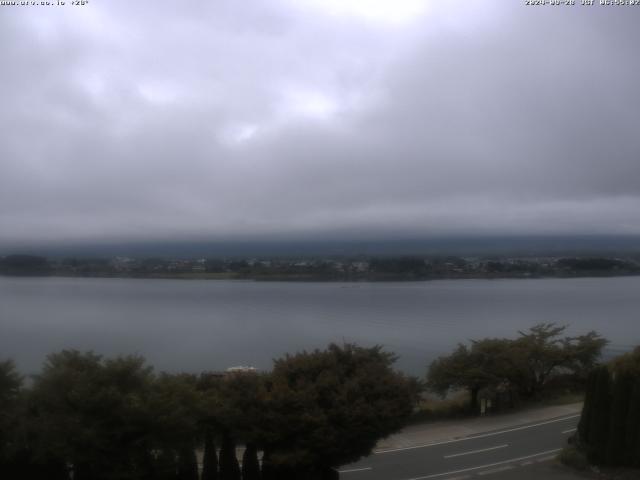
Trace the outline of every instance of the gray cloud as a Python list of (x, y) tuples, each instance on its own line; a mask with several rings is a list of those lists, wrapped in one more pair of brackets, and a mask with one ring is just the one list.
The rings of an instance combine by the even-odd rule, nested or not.
[(388, 10), (389, 1), (374, 0), (365, 11), (361, 0), (291, 2), (132, 2), (95, 0), (84, 8), (0, 7), (0, 81), (0, 243), (52, 240), (223, 238), (255, 235), (378, 234), (541, 233), (640, 233), (640, 134), (640, 61), (638, 54), (637, 8), (623, 7), (528, 8), (503, 2), (406, 2), (417, 11)]

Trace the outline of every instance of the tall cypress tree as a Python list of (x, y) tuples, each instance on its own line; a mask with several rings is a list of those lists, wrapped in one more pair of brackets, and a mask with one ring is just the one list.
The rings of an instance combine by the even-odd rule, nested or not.
[(220, 454), (220, 474), (219, 476), (220, 480), (241, 480), (241, 473), (238, 461), (236, 455), (236, 447), (235, 442), (229, 433), (225, 432), (222, 439), (222, 444)]
[(580, 420), (578, 425), (577, 434), (578, 442), (580, 445), (584, 445), (588, 444), (589, 433), (589, 429), (591, 425), (593, 412), (593, 402), (595, 394), (597, 370), (592, 370), (587, 379), (585, 397)]
[(146, 450), (141, 452), (137, 456), (136, 461), (139, 479), (142, 480), (157, 480), (156, 464), (155, 459), (152, 454), (150, 450)]
[(17, 464), (13, 465), (13, 471), (1, 472), (4, 476), (0, 478), (34, 480), (44, 479), (51, 480), (68, 480), (70, 476), (69, 468), (62, 462), (58, 460), (48, 459), (37, 459), (29, 452), (24, 452), (25, 456), (21, 456)]
[(203, 460), (202, 480), (218, 480), (218, 461), (215, 442), (212, 432), (209, 429), (205, 434), (205, 438)]
[(588, 445), (588, 455), (591, 462), (597, 464), (601, 464), (606, 460), (606, 456), (609, 428), (611, 397), (611, 382), (609, 370), (607, 366), (600, 366), (597, 370), (597, 374), (594, 392), (593, 405), (593, 413), (591, 416), (589, 431), (589, 435), (587, 439)]
[(612, 383), (612, 398), (610, 420), (608, 435), (606, 458), (606, 463), (612, 465), (624, 465), (626, 454), (628, 447), (626, 444), (627, 430), (627, 422), (629, 407), (629, 401), (633, 387), (633, 382), (631, 376), (625, 372), (621, 372), (616, 375)]
[(271, 461), (269, 451), (264, 449), (262, 460), (262, 465), (261, 472), (262, 480), (277, 480)]
[(635, 378), (632, 393), (629, 399), (629, 408), (626, 421), (627, 426), (626, 435), (626, 453), (625, 458), (627, 466), (636, 467), (640, 467), (640, 378)]
[(178, 480), (198, 480), (198, 474), (197, 457), (193, 448), (187, 446), (182, 448), (178, 457)]
[(157, 460), (156, 469), (158, 476), (159, 480), (177, 480), (177, 465), (175, 452), (168, 448), (164, 448), (161, 452)]
[(256, 445), (252, 443), (247, 443), (245, 451), (243, 455), (242, 470), (242, 480), (260, 480), (260, 468), (258, 459), (257, 454), (257, 449)]

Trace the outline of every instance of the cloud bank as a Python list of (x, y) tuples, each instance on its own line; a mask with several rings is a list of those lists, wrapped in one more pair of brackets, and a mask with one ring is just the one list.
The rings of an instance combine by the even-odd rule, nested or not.
[(372, 235), (389, 236), (492, 234), (640, 234), (640, 72), (638, 7), (527, 7), (499, 1), (438, 2), (425, 0), (261, 1), (151, 1), (93, 0), (85, 7), (0, 6), (0, 105), (0, 243), (211, 238)]

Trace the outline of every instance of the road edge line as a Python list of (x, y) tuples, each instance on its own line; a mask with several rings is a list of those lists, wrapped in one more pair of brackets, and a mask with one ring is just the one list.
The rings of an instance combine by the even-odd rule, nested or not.
[(561, 447), (560, 449), (556, 449), (516, 458), (498, 462), (459, 470), (435, 474), (425, 476), (415, 477), (405, 480), (425, 480), (438, 477), (457, 474), (485, 468), (489, 468), (494, 466), (503, 465), (528, 459), (561, 451)]
[(569, 416), (555, 419), (530, 425), (526, 425), (494, 432), (487, 433), (469, 436), (463, 438), (453, 439), (436, 442), (431, 443), (391, 449), (377, 450), (372, 453), (375, 455), (390, 453), (401, 451), (424, 448), (464, 441), (483, 438), (527, 429), (568, 420), (580, 417), (581, 413)]

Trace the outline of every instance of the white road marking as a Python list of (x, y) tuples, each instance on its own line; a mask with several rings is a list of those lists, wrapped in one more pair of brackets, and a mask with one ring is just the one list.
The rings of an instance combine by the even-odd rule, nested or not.
[(478, 475), (482, 476), (484, 475), (497, 473), (515, 468), (514, 466), (508, 465), (506, 466), (505, 466), (481, 472), (478, 472)]
[(424, 476), (418, 477), (414, 477), (406, 480), (424, 480), (434, 478), (477, 470), (482, 469), (489, 468), (500, 465), (517, 462), (531, 458), (537, 457), (543, 455), (547, 455), (553, 453), (557, 453), (563, 449), (555, 449), (553, 450), (545, 451), (530, 455), (507, 460), (484, 465), (480, 466), (472, 467), (454, 471), (446, 472)]
[(457, 457), (467, 455), (475, 454), (498, 449), (505, 448), (509, 446), (508, 444), (504, 444), (504, 445), (495, 446), (482, 449), (459, 453), (444, 456), (445, 459)]
[(339, 470), (339, 473), (352, 473), (364, 471), (368, 471), (372, 470), (372, 467), (363, 467), (365, 468), (360, 468), (343, 470)]
[(580, 414), (547, 421), (535, 424), (512, 428), (510, 429), (467, 437), (459, 439), (455, 439), (438, 442), (407, 447), (397, 448), (391, 449), (379, 450), (372, 453), (376, 455), (396, 452), (401, 451), (417, 449), (458, 442), (478, 439), (527, 429), (568, 420), (575, 418), (580, 417)]
[(565, 434), (573, 432), (577, 430), (577, 428), (573, 428), (571, 429), (565, 430), (560, 433)]
[(550, 455), (552, 456), (549, 456), (537, 459), (536, 460), (537, 463), (541, 463), (554, 460), (556, 458), (554, 455)]

